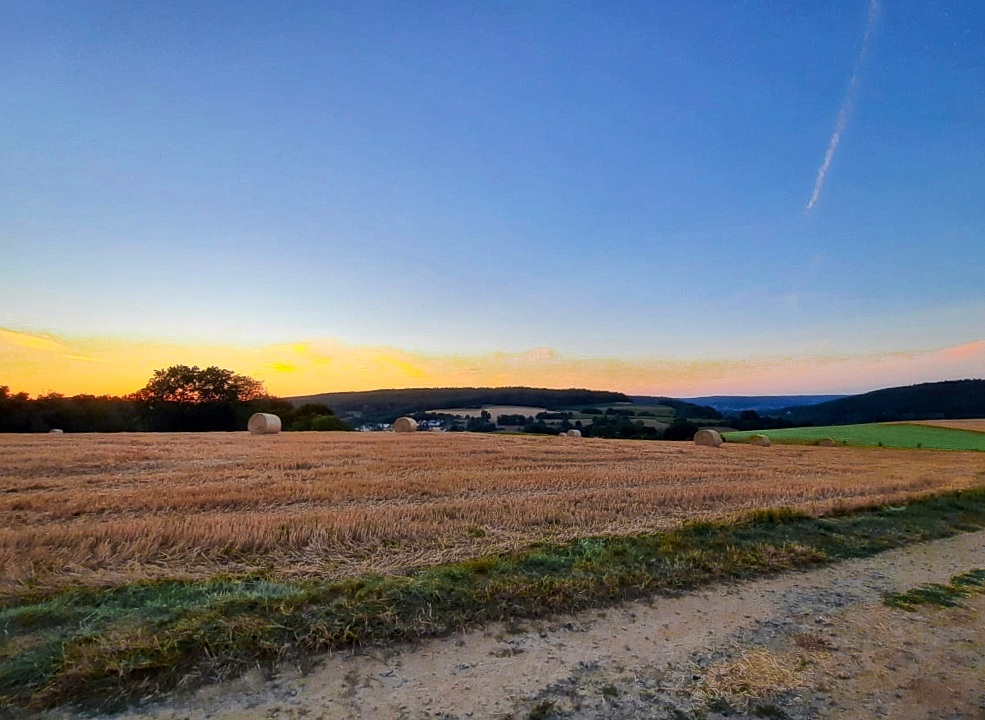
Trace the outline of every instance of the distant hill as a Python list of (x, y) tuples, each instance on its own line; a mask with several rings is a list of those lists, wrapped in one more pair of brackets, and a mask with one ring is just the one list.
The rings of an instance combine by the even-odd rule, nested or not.
[(781, 419), (784, 425), (836, 425), (905, 420), (985, 418), (985, 380), (977, 379), (931, 383), (885, 389), (852, 396), (810, 395), (780, 396), (714, 396), (680, 399), (657, 396), (629, 396), (617, 392), (576, 389), (561, 390), (521, 387), (495, 388), (432, 388), (330, 393), (286, 398), (296, 406), (314, 402), (327, 404), (343, 417), (358, 418), (366, 422), (389, 422), (397, 417), (436, 409), (493, 405), (541, 407), (552, 410), (582, 406), (628, 403), (639, 405), (664, 405), (672, 407), (680, 417), (720, 418), (722, 414), (736, 414), (746, 409)]
[(661, 405), (673, 408), (676, 416), (682, 418), (721, 419), (722, 415), (718, 409), (706, 404), (701, 404), (687, 400), (672, 398), (664, 396), (631, 396), (632, 402), (638, 405)]
[(551, 410), (570, 406), (630, 402), (630, 398), (622, 393), (579, 389), (562, 390), (520, 387), (501, 388), (440, 388), (394, 389), (353, 392), (328, 393), (286, 398), (296, 406), (306, 403), (326, 403), (340, 416), (358, 415), (365, 422), (389, 422), (398, 417), (424, 411), (456, 407), (476, 408), (485, 405), (497, 405), (543, 407)]
[(922, 384), (884, 389), (809, 406), (790, 407), (772, 414), (798, 424), (833, 425), (931, 419), (985, 418), (985, 379), (970, 379)]
[(808, 406), (848, 397), (848, 395), (783, 395), (779, 396), (713, 396), (686, 398), (682, 400), (699, 405), (710, 406), (725, 414), (736, 414), (743, 411), (752, 410), (762, 414), (770, 414), (780, 410), (784, 410), (795, 407)]

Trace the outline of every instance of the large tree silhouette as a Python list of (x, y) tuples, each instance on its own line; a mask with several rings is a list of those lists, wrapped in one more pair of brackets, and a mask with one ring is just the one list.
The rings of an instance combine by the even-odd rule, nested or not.
[(270, 398), (261, 381), (213, 365), (204, 369), (195, 366), (177, 365), (161, 370), (156, 370), (146, 386), (131, 397), (140, 404), (149, 428), (161, 431), (199, 431), (240, 429), (251, 409), (249, 402)]

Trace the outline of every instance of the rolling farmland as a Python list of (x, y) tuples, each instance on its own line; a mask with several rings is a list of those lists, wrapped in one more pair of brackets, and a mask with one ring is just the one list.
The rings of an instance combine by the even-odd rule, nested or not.
[(438, 433), (392, 434), (295, 433), (254, 439), (244, 433), (214, 434), (0, 435), (0, 594), (9, 596), (29, 587), (44, 590), (66, 586), (107, 585), (149, 578), (198, 578), (263, 569), (285, 579), (352, 576), (370, 572), (390, 573), (593, 534), (625, 535), (674, 527), (688, 519), (715, 518), (754, 508), (790, 506), (817, 513), (981, 484), (985, 476), (985, 454), (798, 447), (756, 448), (734, 444), (715, 450), (689, 444)]

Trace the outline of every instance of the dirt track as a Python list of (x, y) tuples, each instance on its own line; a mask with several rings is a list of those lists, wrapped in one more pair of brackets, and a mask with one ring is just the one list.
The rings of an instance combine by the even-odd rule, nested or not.
[(280, 677), (264, 680), (258, 674), (120, 716), (134, 720), (301, 718), (406, 718), (571, 718), (584, 719), (764, 717), (813, 718), (982, 718), (985, 714), (985, 602), (980, 596), (955, 609), (927, 608), (913, 614), (883, 606), (882, 595), (985, 566), (985, 533), (976, 533), (887, 553), (867, 560), (671, 598), (625, 604), (615, 608), (509, 627), (493, 626), (414, 646), (329, 657), (303, 677), (287, 669)]

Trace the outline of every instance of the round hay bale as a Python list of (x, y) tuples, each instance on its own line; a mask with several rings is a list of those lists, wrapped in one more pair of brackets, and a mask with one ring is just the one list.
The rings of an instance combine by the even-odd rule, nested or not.
[(268, 413), (255, 413), (249, 418), (247, 428), (250, 433), (254, 435), (276, 434), (280, 432), (282, 426), (280, 418), (276, 415)]
[(770, 447), (772, 443), (771, 444), (771, 440), (768, 436), (761, 434), (757, 434), (750, 437), (747, 444), (763, 447)]
[(63, 430), (58, 428), (54, 428), (50, 430), (49, 429), (49, 434), (56, 434), (60, 435), (65, 433)]
[(576, 437), (574, 438), (582, 437), (582, 432), (578, 429), (570, 429), (565, 433), (561, 433), (566, 435), (569, 437)]
[(401, 417), (394, 421), (393, 426), (393, 432), (415, 432), (418, 428), (418, 424), (414, 419), (407, 417)]
[(708, 429), (701, 429), (695, 434), (694, 439), (695, 444), (703, 446), (715, 447), (719, 447), (722, 445), (723, 441), (719, 433), (716, 431)]
[(823, 447), (835, 447), (836, 443), (834, 439), (830, 438), (823, 438), (817, 441), (817, 445)]

